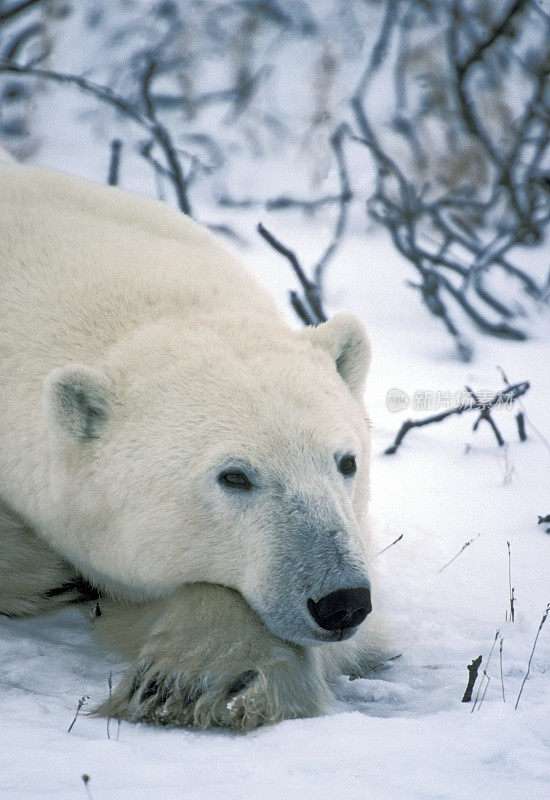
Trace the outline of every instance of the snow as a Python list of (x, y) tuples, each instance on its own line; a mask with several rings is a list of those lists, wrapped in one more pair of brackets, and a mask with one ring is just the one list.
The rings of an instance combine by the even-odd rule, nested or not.
[[(95, 644), (89, 623), (75, 608), (30, 621), (0, 617), (0, 798), (8, 800), (85, 800), (83, 773), (90, 776), (88, 791), (93, 800), (249, 799), (386, 800), (541, 800), (550, 794), (550, 621), (542, 629), (518, 709), (513, 710), (540, 621), (550, 597), (550, 539), (536, 517), (550, 513), (550, 383), (549, 322), (542, 309), (531, 318), (532, 338), (525, 343), (502, 342), (472, 333), (476, 355), (469, 365), (457, 361), (453, 345), (438, 322), (425, 311), (405, 283), (413, 273), (381, 231), (366, 230), (363, 208), (353, 210), (349, 236), (328, 271), (328, 311), (351, 311), (361, 316), (371, 336), (374, 356), (366, 395), (373, 423), (372, 512), (377, 550), (404, 536), (376, 559), (377, 580), (373, 601), (386, 611), (397, 658), (360, 680), (339, 679), (334, 700), (324, 717), (289, 721), (244, 735), (155, 728), (93, 718), (84, 714), (107, 695), (110, 672), (115, 683), (125, 668)], [(287, 263), (254, 232), (260, 219), (298, 253), (305, 266), (312, 264), (330, 239), (333, 209), (314, 216), (220, 210), (198, 187), (195, 198), (199, 218), (231, 224), (248, 243), (240, 255), (286, 307), (288, 290), (296, 285)], [(473, 412), (409, 432), (395, 456), (383, 455), (404, 419), (431, 413), (409, 408), (394, 414), (385, 407), (388, 389), (399, 388), (412, 398), (419, 392), (457, 393), (467, 384), (478, 390), (499, 390), (503, 385), (497, 364), (504, 369), (511, 383), (529, 379), (531, 387), (521, 402), (528, 419), (528, 441), (519, 443), (512, 409), (494, 412), (508, 446), (499, 449), (487, 424), (472, 432)], [(42, 146), (30, 160), (102, 181), (107, 173), (109, 137), (117, 126), (111, 119), (99, 145), (88, 132), (89, 104), (65, 89), (51, 92), (47, 103), (36, 110), (35, 127), (42, 130)], [(489, 682), (483, 701), (475, 710), (461, 700), (468, 678), (467, 665), (480, 654), (485, 665), (497, 631), (502, 638), (502, 682), (498, 639), (488, 667)], [(123, 158), (121, 184), (145, 194), (155, 194), (149, 173)], [(242, 173), (235, 195), (265, 196), (265, 161), (260, 174)], [(295, 165), (273, 159), (274, 195), (285, 190)], [(510, 545), (512, 584), (515, 590), (515, 622), (509, 621), (508, 541)], [(82, 697), (87, 699), (70, 733), (68, 729)], [(443, 569), (470, 539), (471, 544)], [(548, 245), (541, 260), (547, 269)]]

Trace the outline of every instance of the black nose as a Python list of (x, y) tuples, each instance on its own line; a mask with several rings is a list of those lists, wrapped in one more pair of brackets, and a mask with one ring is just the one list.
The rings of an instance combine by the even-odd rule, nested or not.
[(370, 589), (362, 587), (358, 587), (334, 591), (315, 602), (309, 598), (307, 603), (310, 613), (319, 626), (327, 630), (335, 630), (356, 627), (363, 621), (372, 610)]

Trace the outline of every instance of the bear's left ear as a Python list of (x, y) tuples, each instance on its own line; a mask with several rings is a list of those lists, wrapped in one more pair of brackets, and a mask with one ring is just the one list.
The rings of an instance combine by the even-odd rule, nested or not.
[(307, 328), (304, 332), (315, 346), (326, 350), (333, 359), (338, 372), (354, 396), (361, 398), (368, 369), (370, 365), (371, 353), (370, 343), (364, 327), (357, 317), (345, 313), (334, 317), (327, 322), (314, 327)]
[(102, 370), (89, 366), (70, 364), (64, 367), (53, 370), (46, 379), (44, 389), (44, 404), (46, 415), (56, 428), (70, 437), (83, 441), (99, 437), (105, 428), (115, 401), (114, 382)]

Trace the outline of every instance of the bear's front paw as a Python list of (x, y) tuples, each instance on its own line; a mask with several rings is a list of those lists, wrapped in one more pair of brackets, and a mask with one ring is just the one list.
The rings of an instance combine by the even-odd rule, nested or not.
[(240, 731), (248, 731), (260, 725), (280, 721), (284, 719), (313, 716), (320, 713), (327, 689), (301, 661), (309, 659), (298, 658), (278, 660), (242, 669), (242, 665), (232, 671), (226, 665), (216, 673), (207, 667), (201, 675), (180, 669), (168, 670), (165, 665), (143, 664), (129, 671), (110, 698), (95, 711), (98, 715), (152, 724), (181, 726), (198, 728), (225, 727)]
[[(189, 726), (198, 728), (225, 727), (245, 731), (263, 724), (290, 718), (314, 716), (321, 712), (324, 702), (330, 695), (317, 651), (286, 642), (271, 634), (259, 618), (237, 592), (223, 587), (207, 584), (191, 584), (181, 588), (172, 596), (141, 607), (138, 615), (133, 608), (125, 611), (107, 608), (99, 621), (100, 626), (111, 620), (111, 639), (141, 640), (134, 662), (110, 698), (95, 712), (104, 716), (163, 725)], [(140, 634), (135, 629), (141, 623), (144, 627)]]

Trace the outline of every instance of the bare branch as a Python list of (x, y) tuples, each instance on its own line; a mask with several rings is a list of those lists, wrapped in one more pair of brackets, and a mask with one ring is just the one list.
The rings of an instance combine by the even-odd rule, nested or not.
[(483, 402), (469, 390), (472, 397), (472, 403), (464, 403), (460, 405), (423, 419), (405, 421), (400, 428), (392, 445), (385, 450), (385, 454), (394, 454), (399, 447), (408, 431), (414, 428), (424, 426), (441, 421), (453, 415), (460, 415), (468, 411), (476, 410), (480, 411), (480, 415), (474, 426), (474, 431), (482, 418), (487, 420), (491, 426), (498, 433), (497, 442), (504, 444), (504, 441), (489, 413), (495, 406), (512, 403), (527, 392), (530, 386), (529, 382), (522, 382), (508, 387), (496, 393), (489, 401)]
[[(516, 16), (522, 12), (531, 4), (531, 0), (513, 0), (500, 21), (496, 22), (485, 38), (478, 43), (471, 51), (467, 57), (457, 62), (459, 75), (463, 78), (471, 67), (482, 59), (486, 51), (500, 38), (508, 34)], [(454, 8), (460, 7), (460, 0), (455, 0)]]
[(347, 221), (348, 207), (353, 195), (351, 189), (343, 148), (343, 140), (350, 130), (347, 125), (340, 125), (331, 136), (330, 142), (336, 158), (338, 169), (340, 185), (339, 202), (339, 210), (335, 230), (331, 241), (314, 269), (315, 280), (319, 293), (322, 293), (322, 287), (325, 270), (344, 234)]
[(272, 247), (289, 261), (303, 289), (309, 312), (306, 305), (295, 293), (291, 293), (291, 302), (298, 315), (308, 325), (316, 325), (326, 321), (327, 317), (322, 306), (322, 299), (318, 285), (307, 277), (296, 255), (271, 234), (260, 221), (257, 227), (258, 232)]
[[(178, 152), (166, 127), (157, 120), (156, 116), (149, 116), (150, 109), (149, 105), (145, 116), (134, 104), (116, 94), (109, 88), (92, 82), (83, 77), (61, 73), (55, 71), (23, 66), (5, 62), (0, 62), (0, 73), (10, 73), (37, 79), (41, 79), (60, 84), (72, 85), (85, 92), (110, 105), (133, 121), (148, 132), (159, 147), (166, 158), (168, 170), (167, 174), (171, 180), (177, 199), (179, 207), (184, 213), (191, 215), (191, 208), (187, 194), (188, 184), (179, 160)], [(142, 77), (142, 95), (148, 96), (148, 87), (154, 71), (148, 64)]]

